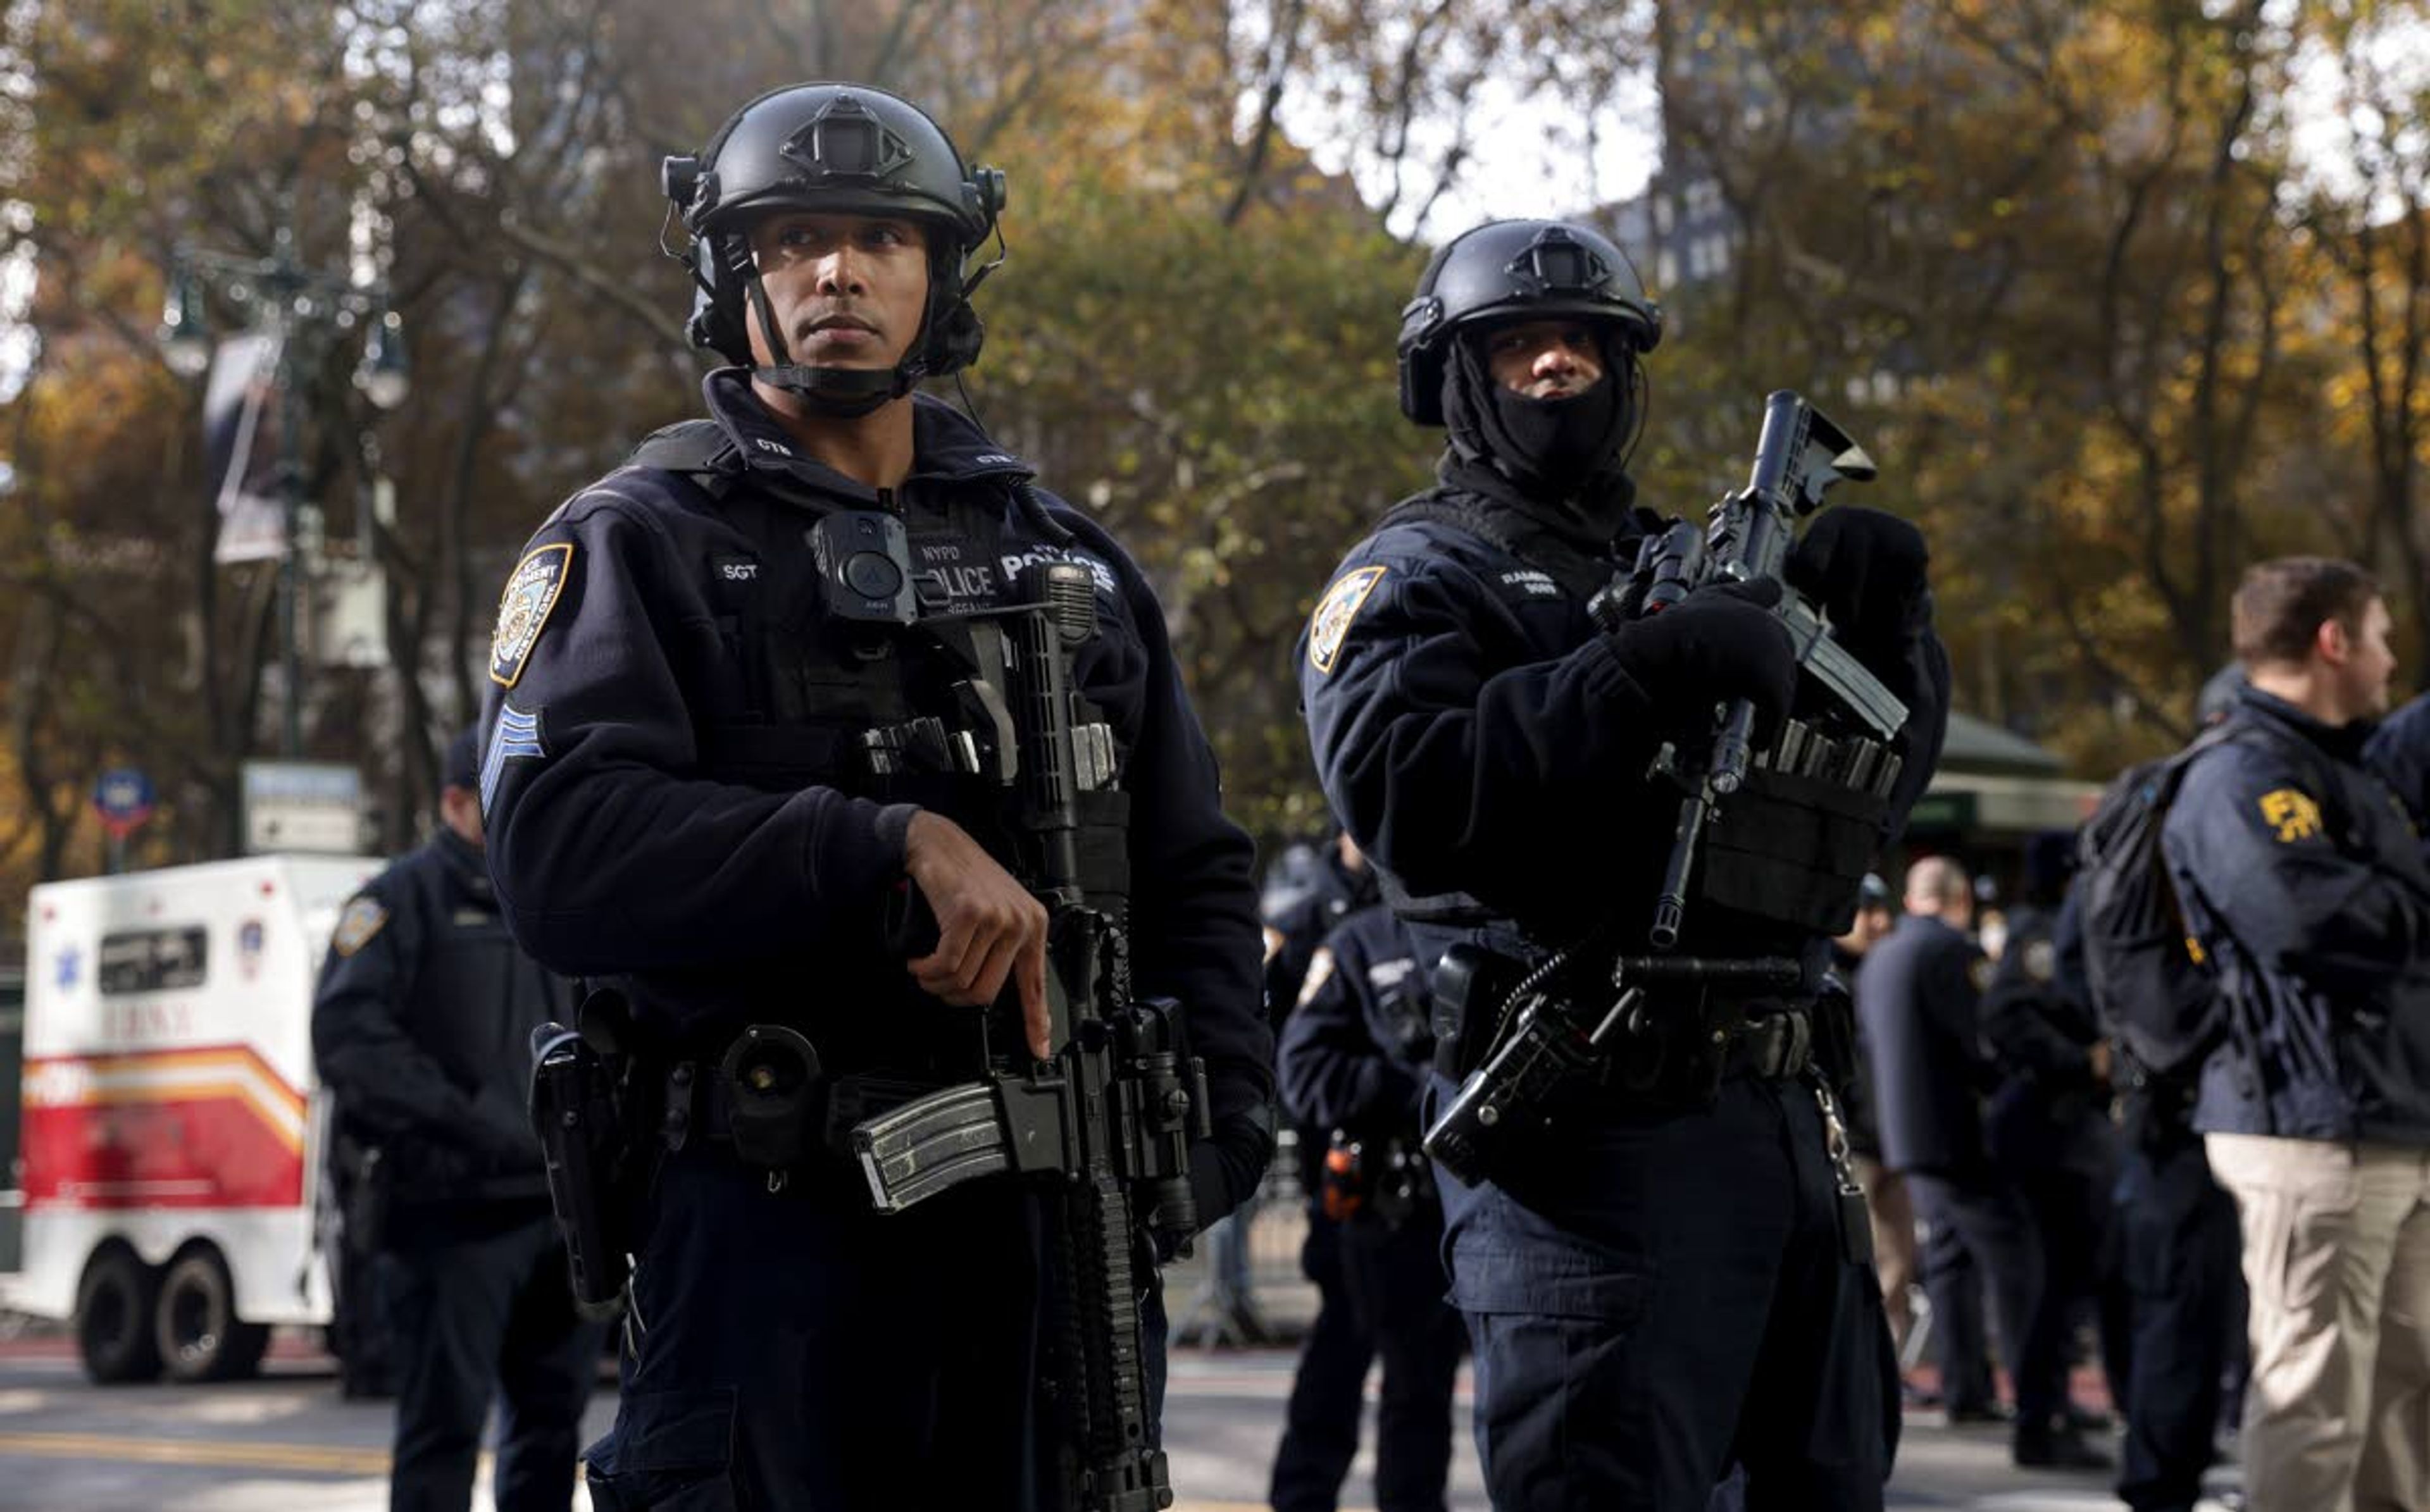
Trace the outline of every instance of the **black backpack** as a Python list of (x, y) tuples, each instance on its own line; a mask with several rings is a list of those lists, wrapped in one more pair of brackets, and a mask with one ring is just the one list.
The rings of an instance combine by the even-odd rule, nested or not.
[(2188, 1075), (2200, 1065), (2225, 1027), (2224, 982), (2192, 939), (2162, 854), (2162, 829), (2187, 770), (2197, 756), (2236, 737), (2224, 723), (2205, 730), (2181, 751), (2134, 767), (2112, 781), (2078, 834), (2078, 883), (2086, 982), (2101, 1022), (2139, 1066), (2162, 1077)]

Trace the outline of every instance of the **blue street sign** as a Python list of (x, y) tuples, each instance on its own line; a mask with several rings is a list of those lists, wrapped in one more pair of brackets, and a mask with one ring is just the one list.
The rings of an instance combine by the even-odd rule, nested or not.
[(96, 781), (93, 803), (106, 829), (121, 839), (143, 823), (154, 813), (158, 796), (149, 776), (139, 769), (124, 768), (107, 772)]

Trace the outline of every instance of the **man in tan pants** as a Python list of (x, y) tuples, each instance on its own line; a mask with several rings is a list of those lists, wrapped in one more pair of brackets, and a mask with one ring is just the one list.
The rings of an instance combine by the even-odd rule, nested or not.
[(2430, 1505), (2430, 872), (2405, 809), (2364, 763), (2364, 741), (2388, 702), (2388, 614), (2372, 579), (2348, 562), (2289, 557), (2252, 568), (2234, 599), (2234, 642), (2251, 681), (2225, 723), (2226, 739), (2193, 758), (2164, 827), (2164, 850), (2189, 927), (2223, 981), (2222, 1016), (2194, 1115), (2214, 1173), (2238, 1203), (2251, 1302), (2252, 1371), (2242, 1445), (2247, 1490), (2254, 1512), (2415, 1512)]
[(2332, 1512), (2417, 1512), (2430, 1503), (2430, 1153), (2419, 1148), (2212, 1133), (2205, 1140), (2214, 1174), (2237, 1200), (2243, 1237), (2254, 1354), (2242, 1448), (2250, 1504), (2255, 1512), (2317, 1508)]

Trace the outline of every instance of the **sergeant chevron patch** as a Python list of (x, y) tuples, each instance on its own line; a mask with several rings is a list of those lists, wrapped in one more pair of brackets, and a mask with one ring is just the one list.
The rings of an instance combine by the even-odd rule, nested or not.
[(523, 712), (502, 702), (498, 720), (491, 733), (480, 772), (480, 801), (485, 819), (491, 808), (492, 798), (506, 761), (510, 758), (544, 758), (539, 716)]
[(541, 546), (529, 553), (511, 574), (502, 595), (491, 649), (490, 676), (504, 688), (514, 688), (545, 621), (561, 593), (574, 550), (571, 541)]
[(1388, 569), (1376, 564), (1347, 573), (1329, 589), (1311, 617), (1308, 648), (1309, 664), (1320, 673), (1329, 675), (1351, 623)]

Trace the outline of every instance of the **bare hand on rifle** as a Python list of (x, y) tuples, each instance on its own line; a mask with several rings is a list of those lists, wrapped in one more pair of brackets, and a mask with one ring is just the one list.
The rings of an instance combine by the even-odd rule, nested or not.
[(1009, 980), (1018, 991), (1029, 1049), (1040, 1060), (1052, 1053), (1045, 985), (1047, 909), (960, 826), (925, 809), (913, 816), (906, 835), (906, 872), (936, 917), (940, 939), (933, 953), (907, 962), (920, 988), (948, 1004), (974, 1006), (992, 1005)]

